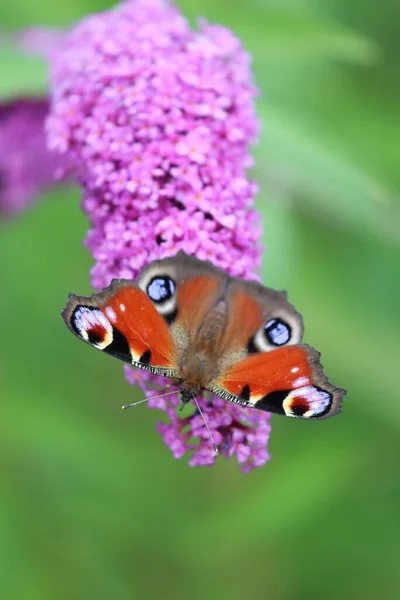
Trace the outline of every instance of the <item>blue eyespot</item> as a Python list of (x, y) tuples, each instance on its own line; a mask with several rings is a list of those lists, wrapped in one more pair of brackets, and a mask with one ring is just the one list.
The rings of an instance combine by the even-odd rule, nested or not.
[(147, 293), (149, 297), (153, 302), (158, 303), (162, 303), (170, 299), (174, 295), (175, 289), (175, 283), (170, 277), (166, 276), (158, 276), (153, 278), (150, 282), (147, 287)]
[(280, 319), (274, 319), (269, 320), (266, 324), (264, 329), (265, 335), (269, 343), (275, 346), (281, 346), (289, 342), (291, 337), (291, 328), (285, 322)]

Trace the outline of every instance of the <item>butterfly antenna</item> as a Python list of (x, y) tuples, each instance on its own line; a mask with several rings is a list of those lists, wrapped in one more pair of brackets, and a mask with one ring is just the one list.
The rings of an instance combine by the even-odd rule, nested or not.
[(149, 401), (149, 400), (158, 398), (174, 394), (176, 393), (176, 389), (172, 391), (158, 395), (144, 398), (144, 399), (125, 405), (121, 406), (123, 410), (130, 408), (139, 404)]
[(193, 394), (193, 399), (200, 414), (202, 418), (209, 435), (215, 454), (218, 454), (218, 447), (215, 441), (208, 424), (206, 419), (195, 396)]

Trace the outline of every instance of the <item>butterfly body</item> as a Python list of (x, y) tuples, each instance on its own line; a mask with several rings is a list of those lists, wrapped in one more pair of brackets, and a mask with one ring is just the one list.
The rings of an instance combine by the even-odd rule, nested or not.
[(181, 251), (175, 256), (150, 263), (141, 273), (136, 282), (115, 279), (108, 288), (88, 298), (71, 295), (63, 314), (64, 320), (73, 333), (86, 342), (139, 368), (174, 379), (179, 383), (183, 403), (188, 402), (203, 390), (208, 390), (228, 401), (290, 416), (317, 419), (338, 413), (344, 391), (329, 383), (323, 373), (318, 354), (312, 347), (302, 344), (303, 325), (301, 316), (287, 300), (285, 292), (277, 292), (254, 281), (246, 281), (230, 276), (210, 263), (185, 254)]
[(186, 347), (179, 360), (181, 380), (184, 382), (181, 387), (182, 400), (185, 402), (198, 395), (201, 390), (209, 388), (223, 371), (242, 357), (244, 353), (234, 349), (227, 350), (224, 334), (227, 322), (227, 302), (221, 297), (217, 303), (206, 315), (198, 330), (194, 332), (193, 339), (187, 338)]

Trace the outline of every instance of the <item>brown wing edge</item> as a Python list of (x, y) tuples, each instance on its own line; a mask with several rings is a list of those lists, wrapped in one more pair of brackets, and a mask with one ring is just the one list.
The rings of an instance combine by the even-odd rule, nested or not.
[(101, 291), (90, 295), (91, 296), (79, 296), (72, 293), (69, 294), (67, 302), (61, 313), (63, 319), (67, 326), (79, 339), (83, 339), (76, 331), (73, 326), (71, 320), (74, 310), (79, 306), (84, 306), (98, 308), (106, 303), (108, 299), (114, 295), (116, 291), (124, 287), (132, 286), (133, 287), (138, 287), (134, 281), (122, 279), (113, 279), (110, 284)]
[(129, 286), (137, 288), (134, 282), (128, 280), (118, 279), (114, 279), (108, 287), (104, 288), (101, 292), (93, 294), (89, 296), (78, 296), (74, 294), (69, 294), (68, 301), (61, 314), (69, 330), (79, 339), (91, 346), (115, 357), (129, 364), (132, 364), (132, 354), (127, 340), (123, 334), (115, 328), (105, 315), (101, 316), (104, 320), (95, 324), (91, 332), (86, 336), (80, 331), (74, 322), (74, 315), (76, 310), (80, 308), (86, 308), (95, 310), (107, 304), (108, 299), (112, 298), (119, 289)]

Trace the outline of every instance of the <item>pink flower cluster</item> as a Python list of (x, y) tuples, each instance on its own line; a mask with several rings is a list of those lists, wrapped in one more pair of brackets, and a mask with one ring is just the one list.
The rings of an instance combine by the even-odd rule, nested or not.
[[(220, 453), (228, 458), (235, 455), (244, 473), (263, 465), (270, 457), (267, 448), (271, 428), (269, 413), (243, 407), (225, 401), (220, 398), (205, 394), (197, 399)], [(209, 434), (198, 411), (185, 416), (190, 406), (185, 406), (183, 412), (177, 412), (180, 402), (178, 392), (159, 397), (152, 397), (159, 392), (154, 390), (155, 386), (161, 393), (166, 392), (165, 379), (144, 373), (126, 366), (126, 378), (130, 383), (139, 385), (147, 396), (149, 408), (163, 410), (170, 421), (166, 423), (159, 423), (157, 428), (175, 458), (180, 458), (187, 452), (192, 452), (189, 462), (189, 466), (212, 465), (216, 461), (216, 455)], [(153, 388), (149, 390), (149, 382)]]
[[(201, 23), (199, 32), (193, 32), (175, 7), (160, 0), (129, 0), (110, 11), (87, 18), (72, 30), (53, 61), (52, 78), (52, 103), (47, 125), (49, 145), (75, 174), (84, 189), (83, 207), (92, 224), (86, 242), (96, 261), (92, 274), (93, 285), (98, 288), (108, 285), (112, 278), (134, 278), (150, 260), (174, 254), (180, 249), (212, 262), (237, 276), (252, 277), (260, 264), (260, 217), (252, 207), (257, 187), (245, 174), (253, 162), (248, 152), (249, 144), (256, 139), (258, 128), (253, 102), (256, 92), (251, 76), (249, 55), (243, 51), (238, 39), (226, 28)], [(225, 455), (235, 454), (246, 470), (267, 461), (268, 415), (244, 410), (217, 399), (203, 399), (200, 404)], [(183, 418), (176, 414), (177, 397), (150, 401), (149, 405), (166, 411), (172, 422), (158, 427), (176, 457), (195, 447), (190, 464), (211, 464), (215, 459), (208, 435), (199, 415)], [(149, 376), (138, 372), (127, 376), (132, 381), (146, 381)], [(200, 441), (193, 446), (189, 440), (195, 435)]]

